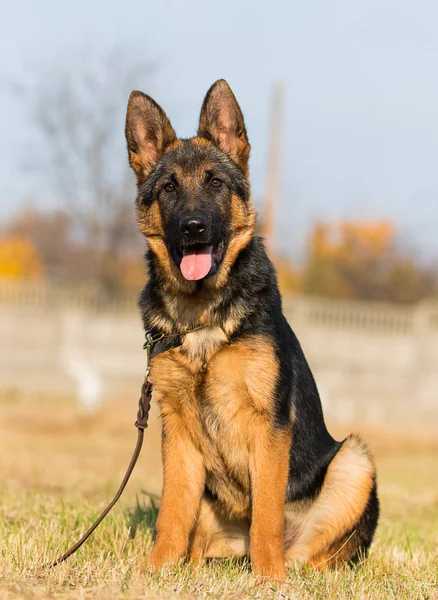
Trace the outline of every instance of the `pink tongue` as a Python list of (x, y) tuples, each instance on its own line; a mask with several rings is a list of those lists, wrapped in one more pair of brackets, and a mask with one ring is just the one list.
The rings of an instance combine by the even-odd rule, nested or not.
[(190, 249), (184, 250), (184, 254), (180, 266), (181, 271), (185, 279), (190, 280), (198, 280), (207, 276), (212, 266), (212, 250), (213, 246), (205, 246), (200, 249)]

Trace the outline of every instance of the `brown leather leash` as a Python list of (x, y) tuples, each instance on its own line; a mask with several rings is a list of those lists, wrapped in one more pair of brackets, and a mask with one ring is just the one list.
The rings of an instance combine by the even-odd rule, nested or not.
[(182, 333), (170, 334), (159, 334), (155, 336), (149, 333), (145, 333), (145, 341), (143, 348), (146, 352), (146, 368), (139, 401), (139, 406), (135, 425), (138, 430), (137, 442), (132, 457), (117, 493), (108, 505), (96, 520), (79, 540), (66, 552), (55, 560), (42, 566), (41, 569), (50, 569), (65, 561), (83, 545), (115, 505), (121, 496), (130, 478), (139, 457), (142, 448), (144, 436), (144, 431), (147, 427), (148, 423), (152, 389), (151, 382), (149, 381), (150, 365), (150, 355), (152, 346), (157, 342), (163, 339), (186, 336), (189, 333), (202, 329), (208, 326), (207, 324), (193, 328)]

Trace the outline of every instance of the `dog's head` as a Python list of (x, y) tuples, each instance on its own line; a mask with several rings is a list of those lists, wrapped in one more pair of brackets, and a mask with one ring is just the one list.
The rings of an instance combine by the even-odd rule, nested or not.
[(250, 241), (254, 231), (255, 213), (251, 203), (248, 179), (248, 163), (250, 147), (241, 110), (230, 87), (224, 80), (218, 80), (208, 91), (202, 106), (197, 137), (189, 139), (178, 139), (164, 111), (149, 96), (137, 91), (131, 93), (127, 110), (126, 127), (129, 161), (137, 176), (138, 194), (136, 208), (138, 224), (167, 281), (176, 289), (192, 292), (199, 288), (199, 282), (209, 288), (222, 287), (227, 280), (230, 269), (240, 252)]

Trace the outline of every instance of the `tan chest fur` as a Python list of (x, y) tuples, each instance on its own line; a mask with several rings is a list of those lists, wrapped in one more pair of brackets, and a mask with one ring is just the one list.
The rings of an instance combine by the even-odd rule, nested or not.
[(207, 328), (187, 335), (182, 346), (161, 354), (151, 361), (151, 379), (153, 386), (153, 399), (159, 403), (166, 435), (186, 436), (187, 442), (195, 445), (202, 455), (205, 469), (207, 486), (219, 499), (228, 515), (240, 518), (248, 516), (250, 508), (250, 479), (249, 475), (255, 440), (261, 428), (272, 428), (273, 406), (273, 396), (278, 370), (278, 366), (270, 340), (260, 336), (254, 336), (230, 345), (226, 336), (221, 328)]

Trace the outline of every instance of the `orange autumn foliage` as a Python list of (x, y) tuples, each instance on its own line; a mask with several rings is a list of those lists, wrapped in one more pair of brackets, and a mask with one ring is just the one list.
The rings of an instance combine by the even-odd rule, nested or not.
[(435, 283), (432, 276), (406, 254), (401, 253), (397, 246), (397, 237), (394, 225), (388, 221), (374, 222), (356, 222), (345, 221), (336, 223), (319, 223), (314, 226), (309, 239), (305, 276), (304, 291), (308, 293), (337, 298), (381, 300), (408, 302), (416, 301), (433, 293)]
[(277, 258), (273, 261), (276, 268), (279, 286), (282, 293), (298, 294), (298, 293), (302, 292), (303, 286), (303, 276), (300, 270), (294, 267), (290, 260), (287, 260), (283, 258)]
[(384, 221), (375, 223), (365, 222), (343, 222), (332, 224), (317, 224), (314, 228), (311, 241), (313, 254), (323, 259), (332, 258), (341, 259), (354, 256), (357, 260), (360, 256), (367, 259), (373, 257), (380, 258), (389, 251), (394, 240), (394, 226), (389, 222)]
[(0, 239), (0, 277), (9, 278), (23, 277), (32, 278), (41, 278), (44, 274), (44, 266), (33, 244), (27, 238), (19, 236), (13, 236)]

